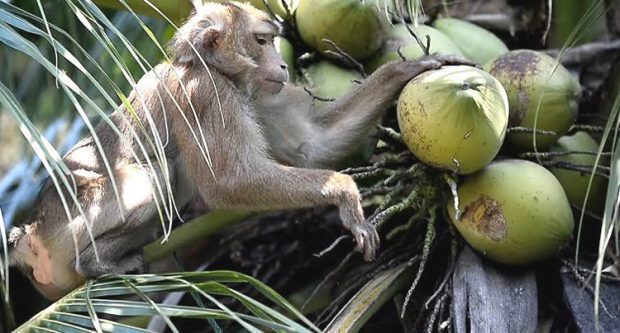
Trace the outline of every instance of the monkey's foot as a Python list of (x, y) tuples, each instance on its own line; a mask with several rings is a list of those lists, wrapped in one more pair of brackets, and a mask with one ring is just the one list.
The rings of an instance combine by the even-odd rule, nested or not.
[(379, 247), (380, 240), (377, 232), (374, 226), (366, 221), (360, 223), (355, 223), (349, 226), (349, 230), (350, 230), (357, 244), (355, 251), (362, 253), (365, 261), (373, 261), (375, 258), (376, 252)]

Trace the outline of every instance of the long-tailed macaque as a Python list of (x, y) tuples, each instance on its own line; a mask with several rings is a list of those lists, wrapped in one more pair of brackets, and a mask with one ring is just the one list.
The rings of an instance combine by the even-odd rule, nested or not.
[[(376, 123), (406, 83), (413, 77), (426, 70), (462, 60), (450, 57), (431, 57), (418, 61), (404, 61), (387, 64), (368, 77), (359, 87), (323, 110), (314, 110), (312, 98), (303, 89), (287, 84), (287, 68), (277, 53), (272, 41), (281, 28), (264, 13), (248, 5), (233, 2), (226, 4), (205, 4), (180, 28), (170, 44), (173, 62), (161, 64), (142, 77), (128, 98), (137, 118), (132, 118), (124, 105), (109, 118), (121, 133), (120, 138), (109, 124), (101, 123), (95, 131), (103, 149), (98, 149), (92, 135), (79, 142), (63, 159), (75, 180), (74, 189), (83, 212), (79, 212), (76, 204), (69, 207), (72, 218), (68, 219), (59, 195), (49, 178), (44, 184), (31, 219), (27, 224), (12, 229), (10, 235), (12, 261), (24, 272), (43, 295), (53, 300), (61, 297), (89, 278), (107, 274), (143, 270), (141, 250), (158, 226), (158, 193), (165, 192), (157, 184), (169, 184), (178, 207), (197, 197), (211, 208), (280, 209), (330, 205), (338, 207), (344, 227), (350, 230), (365, 260), (373, 260), (380, 240), (373, 226), (365, 221), (357, 187), (351, 177), (328, 169), (339, 162)], [(107, 157), (112, 173), (108, 172), (101, 154)], [(164, 145), (163, 154), (152, 143), (159, 142)]]

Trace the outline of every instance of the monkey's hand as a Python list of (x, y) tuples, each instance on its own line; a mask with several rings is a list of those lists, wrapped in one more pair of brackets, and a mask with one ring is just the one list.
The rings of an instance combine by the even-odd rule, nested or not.
[(350, 231), (354, 238), (357, 244), (355, 250), (363, 254), (364, 260), (369, 261), (373, 261), (380, 242), (378, 234), (374, 226), (364, 219), (363, 212), (360, 201), (356, 199), (351, 199), (345, 204), (340, 206), (340, 216), (343, 222), (344, 227)]
[(355, 250), (362, 253), (365, 261), (374, 261), (376, 254), (377, 249), (378, 251), (380, 240), (377, 231), (373, 225), (364, 220), (363, 222), (350, 225), (349, 229), (354, 237), (356, 241), (357, 245)]
[(403, 84), (422, 73), (431, 70), (438, 69), (446, 65), (457, 65), (478, 66), (473, 62), (468, 60), (460, 56), (454, 55), (445, 55), (437, 53), (414, 60), (395, 61), (387, 64), (380, 70), (384, 70), (389, 77), (394, 78), (394, 76), (398, 77)]
[(464, 65), (468, 66), (479, 67), (476, 63), (465, 58), (461, 56), (455, 55), (448, 55), (435, 53), (430, 55), (422, 57), (414, 61), (423, 62), (426, 60), (434, 60), (440, 63), (442, 66), (447, 65)]

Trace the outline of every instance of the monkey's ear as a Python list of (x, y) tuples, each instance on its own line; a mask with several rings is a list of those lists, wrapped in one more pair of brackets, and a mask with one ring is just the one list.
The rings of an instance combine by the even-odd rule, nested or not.
[(214, 50), (218, 49), (222, 42), (223, 38), (223, 32), (221, 27), (213, 25), (205, 29), (203, 36), (203, 47), (209, 50)]

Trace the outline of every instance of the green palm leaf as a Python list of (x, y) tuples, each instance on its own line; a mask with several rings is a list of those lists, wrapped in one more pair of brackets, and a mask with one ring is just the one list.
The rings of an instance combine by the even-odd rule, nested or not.
[[(174, 318), (188, 318), (204, 320), (233, 321), (249, 332), (260, 332), (266, 330), (289, 332), (319, 332), (317, 328), (279, 294), (261, 282), (249, 276), (229, 271), (213, 271), (211, 272), (188, 272), (157, 275), (135, 275), (107, 276), (87, 283), (45, 309), (18, 328), (15, 332), (88, 332), (92, 331), (131, 332), (147, 332), (142, 328), (120, 323), (123, 318), (137, 316), (162, 316), (171, 330), (175, 332), (180, 331), (172, 323)], [(165, 304), (152, 298), (153, 294), (165, 292), (193, 292), (197, 292), (206, 306), (194, 305), (177, 305)], [(269, 302), (265, 303), (242, 294), (233, 287), (249, 286)], [(98, 319), (104, 315), (113, 316), (116, 320)], [(233, 305), (224, 305), (224, 299)], [(281, 313), (273, 309), (281, 309)]]

